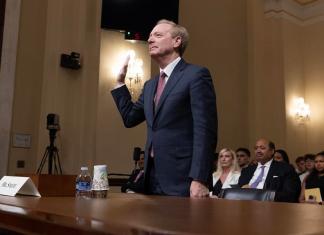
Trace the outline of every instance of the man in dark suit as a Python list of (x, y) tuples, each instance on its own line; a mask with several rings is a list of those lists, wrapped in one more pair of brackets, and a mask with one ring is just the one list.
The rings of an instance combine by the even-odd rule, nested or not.
[(188, 43), (188, 34), (185, 28), (170, 21), (160, 20), (152, 31), (148, 40), (150, 57), (156, 61), (160, 68), (160, 76), (155, 76), (144, 84), (143, 91), (137, 102), (133, 103), (129, 92), (124, 83), (128, 65), (127, 59), (117, 79), (118, 88), (112, 90), (112, 94), (126, 127), (133, 127), (146, 120), (147, 126), (147, 140), (145, 150), (145, 165), (144, 169), (147, 192), (151, 194), (180, 196), (203, 197), (208, 196), (208, 186), (211, 176), (213, 156), (217, 140), (217, 122), (216, 99), (212, 79), (208, 69), (187, 63), (181, 58)]
[[(134, 169), (126, 183), (121, 187), (121, 192), (132, 193), (143, 193), (144, 191), (144, 155), (141, 154), (139, 160), (137, 161), (136, 168)], [(138, 165), (138, 169), (137, 167)]]
[(242, 169), (241, 175), (239, 179), (239, 186), (246, 188), (253, 188), (274, 190), (276, 192), (274, 200), (276, 201), (289, 202), (298, 202), (298, 198), (301, 190), (299, 177), (294, 170), (289, 164), (281, 162), (277, 162), (273, 160), (273, 156), (275, 151), (275, 147), (274, 143), (265, 139), (261, 139), (256, 142), (255, 149), (255, 155), (258, 165), (251, 165), (246, 168)]

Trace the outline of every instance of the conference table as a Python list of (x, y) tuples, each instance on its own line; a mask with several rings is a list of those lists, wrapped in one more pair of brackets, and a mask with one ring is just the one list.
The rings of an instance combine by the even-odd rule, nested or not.
[(265, 235), (296, 234), (324, 234), (324, 206), (308, 204), (230, 200), (209, 198), (195, 199), (175, 197), (151, 196), (136, 194), (109, 193), (106, 199), (89, 199), (69, 197), (46, 197), (18, 196), (14, 197), (0, 196), (0, 234), (82, 234), (86, 235), (99, 234), (189, 234), (261, 234)]

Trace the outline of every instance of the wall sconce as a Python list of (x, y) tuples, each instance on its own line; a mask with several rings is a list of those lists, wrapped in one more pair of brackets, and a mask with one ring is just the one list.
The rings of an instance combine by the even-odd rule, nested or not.
[(293, 113), (294, 117), (299, 124), (303, 124), (310, 119), (310, 109), (309, 105), (304, 102), (304, 98), (300, 97), (299, 97), (294, 100), (294, 104)]

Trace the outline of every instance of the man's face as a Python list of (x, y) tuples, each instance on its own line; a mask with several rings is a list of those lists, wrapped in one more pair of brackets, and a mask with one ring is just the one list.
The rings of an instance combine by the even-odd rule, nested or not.
[(171, 34), (172, 26), (172, 25), (164, 23), (155, 26), (151, 32), (148, 40), (149, 46), (149, 52), (151, 56), (151, 57), (156, 58), (165, 56), (174, 53), (175, 49), (175, 48), (179, 47), (181, 41), (180, 37), (177, 37), (173, 38)]
[(255, 155), (256, 161), (262, 163), (260, 164), (264, 164), (270, 160), (271, 160), (274, 153), (274, 150), (269, 148), (269, 141), (262, 139), (261, 139), (257, 141), (255, 147)]
[(315, 168), (318, 172), (323, 173), (324, 173), (324, 156), (320, 155), (318, 155), (317, 157), (316, 155), (315, 162)]
[(139, 160), (138, 163), (139, 168), (142, 169), (144, 168), (144, 155), (141, 155)]
[(297, 164), (296, 162), (297, 167), (300, 172), (304, 172), (306, 170), (305, 166), (305, 162), (306, 161), (303, 160), (299, 161)]
[(306, 159), (305, 162), (305, 167), (307, 171), (312, 171), (314, 169), (315, 165), (315, 164), (314, 160), (310, 159)]
[(240, 167), (244, 167), (245, 165), (249, 164), (249, 160), (250, 160), (249, 156), (243, 151), (239, 151), (236, 153), (237, 157), (238, 163)]

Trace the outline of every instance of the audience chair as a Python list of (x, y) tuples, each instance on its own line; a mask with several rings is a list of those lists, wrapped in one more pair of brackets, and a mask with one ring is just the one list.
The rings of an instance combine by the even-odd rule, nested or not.
[(226, 188), (228, 189), (223, 189), (220, 194), (220, 198), (234, 200), (248, 200), (267, 201), (274, 201), (275, 193), (275, 191), (271, 190), (258, 189), (242, 188)]
[(111, 174), (108, 174), (109, 186), (121, 186), (125, 184), (127, 182), (130, 175), (128, 174), (113, 173), (109, 173)]

